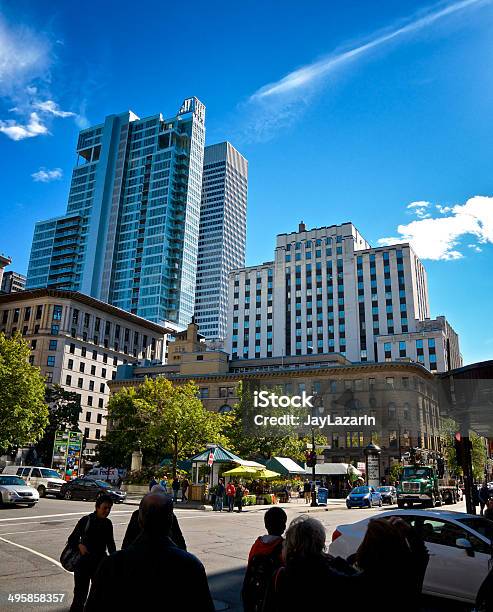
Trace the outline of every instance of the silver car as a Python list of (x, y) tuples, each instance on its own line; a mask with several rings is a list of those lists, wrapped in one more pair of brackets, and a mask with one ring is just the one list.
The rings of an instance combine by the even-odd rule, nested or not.
[(5, 505), (23, 504), (32, 507), (39, 501), (39, 494), (37, 490), (26, 484), (22, 478), (10, 475), (0, 475), (0, 506)]

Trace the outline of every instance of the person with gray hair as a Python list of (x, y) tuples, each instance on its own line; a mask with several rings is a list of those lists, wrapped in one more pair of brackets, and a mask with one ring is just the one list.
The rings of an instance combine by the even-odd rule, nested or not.
[[(122, 546), (122, 550), (127, 548), (134, 542), (141, 532), (141, 528), (139, 522), (139, 510), (137, 509), (132, 514), (123, 539)], [(171, 528), (169, 535), (174, 544), (186, 552), (186, 544), (177, 519), (175, 514), (173, 512)], [(161, 485), (157, 484), (152, 487), (151, 492), (145, 495), (154, 494), (161, 494), (166, 495), (167, 493)]]
[(142, 531), (134, 543), (124, 550), (119, 551), (106, 558), (99, 567), (93, 582), (90, 594), (85, 608), (86, 612), (98, 612), (102, 610), (123, 609), (157, 609), (156, 590), (149, 586), (162, 584), (163, 578), (174, 587), (169, 590), (164, 607), (168, 609), (182, 609), (185, 603), (187, 609), (205, 612), (214, 612), (214, 604), (210, 593), (204, 566), (195, 556), (178, 548), (169, 537), (173, 514), (173, 505), (172, 498), (161, 493), (149, 493), (142, 499), (139, 509), (139, 521)]
[[(284, 565), (275, 574), (268, 590), (262, 612), (284, 612), (288, 610), (294, 610), (319, 607), (320, 602), (318, 589), (312, 589), (310, 585), (324, 585), (324, 590), (331, 593), (330, 604), (332, 609), (347, 609), (348, 595), (353, 588), (363, 584), (363, 577), (342, 558), (335, 558), (325, 553), (326, 537), (325, 528), (321, 522), (304, 514), (293, 519), (286, 533), (283, 553)], [(293, 589), (293, 585), (298, 585), (303, 588)]]

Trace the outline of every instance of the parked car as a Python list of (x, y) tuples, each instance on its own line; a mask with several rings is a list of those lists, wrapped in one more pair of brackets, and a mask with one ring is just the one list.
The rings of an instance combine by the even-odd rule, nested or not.
[(382, 498), (379, 492), (372, 486), (359, 486), (352, 489), (346, 499), (346, 504), (348, 509), (355, 507), (365, 507), (369, 508), (375, 505), (382, 506)]
[(26, 483), (22, 478), (12, 475), (2, 475), (0, 477), (0, 506), (5, 505), (11, 505), (22, 504), (32, 508), (39, 500), (39, 494), (36, 489), (26, 484)]
[(381, 486), (376, 488), (376, 491), (379, 492), (382, 498), (382, 503), (387, 504), (397, 504), (397, 492), (395, 486)]
[(123, 503), (126, 498), (126, 492), (120, 490), (106, 482), (100, 480), (96, 480), (85, 478), (77, 478), (64, 484), (61, 489), (60, 494), (66, 500), (76, 499), (85, 500), (95, 500), (100, 494), (105, 493), (110, 495), (113, 499), (115, 503)]
[[(378, 518), (398, 516), (414, 527), (421, 533), (430, 554), (429, 561), (423, 584), (423, 593), (427, 595), (452, 599), (474, 604), (477, 593), (488, 572), (488, 564), (492, 553), (493, 523), (483, 517), (457, 512), (441, 510), (396, 510), (379, 513)], [(356, 552), (364, 537), (368, 524), (372, 516), (352, 524), (338, 526), (332, 536), (332, 542), (329, 547), (330, 554), (346, 558)]]
[(40, 497), (44, 497), (47, 495), (52, 495), (59, 497), (60, 490), (64, 482), (59, 473), (50, 468), (35, 466), (6, 466), (1, 475), (16, 475), (22, 478), (28, 484), (37, 489)]

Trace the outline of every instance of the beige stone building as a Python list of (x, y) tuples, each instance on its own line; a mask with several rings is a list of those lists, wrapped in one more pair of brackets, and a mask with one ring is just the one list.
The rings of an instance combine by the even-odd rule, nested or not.
[(81, 403), (80, 428), (86, 439), (86, 461), (90, 461), (97, 443), (104, 435), (106, 430), (106, 405), (110, 394), (108, 384), (116, 375), (117, 366), (129, 363), (160, 363), (164, 353), (164, 337), (169, 330), (159, 325), (85, 295), (76, 292), (48, 289), (39, 289), (0, 296), (0, 331), (10, 336), (19, 331), (31, 345), (30, 363), (40, 368), (48, 384), (57, 384), (80, 395)]
[(372, 440), (382, 448), (382, 471), (386, 470), (413, 446), (434, 451), (440, 451), (439, 429), (440, 425), (435, 378), (425, 367), (408, 359), (382, 363), (352, 363), (337, 353), (285, 357), (230, 360), (224, 351), (207, 351), (204, 340), (197, 332), (197, 325), (191, 324), (186, 331), (176, 335), (176, 340), (168, 345), (168, 364), (163, 366), (143, 367), (127, 364), (119, 368), (116, 379), (109, 383), (112, 394), (124, 386), (138, 385), (147, 377), (164, 376), (177, 384), (192, 380), (198, 385), (201, 398), (206, 409), (222, 412), (230, 411), (237, 401), (237, 388), (240, 381), (255, 388), (275, 388), (290, 396), (305, 393), (317, 396), (317, 414), (324, 415), (331, 414), (331, 418), (364, 415), (375, 418), (375, 426), (347, 426), (327, 429), (328, 445), (324, 452), (326, 460), (338, 462), (364, 461), (363, 449)]

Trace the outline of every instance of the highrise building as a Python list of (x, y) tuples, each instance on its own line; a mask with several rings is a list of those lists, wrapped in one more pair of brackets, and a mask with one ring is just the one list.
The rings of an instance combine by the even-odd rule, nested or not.
[(205, 147), (202, 191), (195, 310), (195, 320), (205, 338), (221, 347), (226, 335), (227, 321), (228, 277), (231, 270), (245, 266), (247, 189), (248, 183), (248, 162), (228, 141)]
[(205, 133), (205, 106), (196, 98), (188, 98), (183, 103), (177, 115), (167, 119), (160, 114), (142, 119), (130, 111), (106, 117), (104, 123), (81, 131), (77, 145), (77, 163), (73, 171), (66, 215), (36, 224), (28, 272), (27, 288), (47, 287), (74, 290), (111, 304), (154, 322), (171, 321), (183, 326), (191, 320), (194, 308)]
[(3, 277), (1, 281), (1, 293), (12, 293), (22, 291), (25, 289), (26, 277), (18, 272), (12, 271), (4, 272)]
[(246, 358), (333, 353), (340, 353), (353, 362), (374, 362), (401, 359), (410, 359), (420, 362), (433, 372), (461, 366), (462, 362), (457, 335), (443, 317), (430, 321), (426, 272), (422, 264), (408, 243), (372, 248), (351, 222), (308, 230), (301, 222), (298, 232), (278, 235), (274, 261), (234, 271), (230, 275), (229, 288), (227, 350), (233, 358)]

